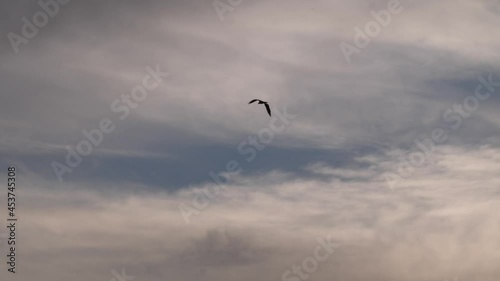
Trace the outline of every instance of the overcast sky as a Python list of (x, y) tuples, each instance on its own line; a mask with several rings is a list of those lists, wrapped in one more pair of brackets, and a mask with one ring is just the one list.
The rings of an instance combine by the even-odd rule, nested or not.
[[(5, 253), (5, 226), (0, 230), (1, 280), (51, 280), (55, 281), (112, 280), (123, 269), (136, 280), (223, 281), (277, 280), (350, 281), (496, 281), (500, 279), (500, 214), (500, 110), (500, 1), (494, 0), (279, 0), (275, 1), (247, 0), (164, 0), (126, 1), (71, 0), (67, 3), (41, 0), (52, 15), (47, 16), (38, 1), (3, 1), (0, 5), (0, 84), (0, 161), (3, 168), (13, 164), (18, 170), (18, 268), (15, 276), (7, 272)], [(291, 271), (314, 253), (320, 239), (329, 239), (340, 246), (305, 277)], [(262, 105), (246, 105), (253, 97), (269, 101), (274, 115), (270, 118)], [(0, 174), (0, 194), (5, 199), (7, 188), (6, 172)], [(2, 199), (0, 217), (5, 224), (6, 204)], [(139, 101), (130, 96), (142, 89), (146, 93)], [(83, 131), (102, 139), (92, 143)], [(88, 156), (78, 152), (90, 148)]]

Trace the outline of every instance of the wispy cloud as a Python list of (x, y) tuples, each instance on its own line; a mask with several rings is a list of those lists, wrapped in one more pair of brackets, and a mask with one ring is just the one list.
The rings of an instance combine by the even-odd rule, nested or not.
[[(478, 77), (498, 76), (500, 39), (496, 35), (500, 20), (497, 0), (400, 1), (405, 6), (349, 64), (338, 46), (343, 42), (352, 42), (356, 26), (364, 27), (392, 1), (357, 0), (353, 1), (219, 1), (232, 7), (220, 19), (212, 1), (185, 0), (107, 1), (74, 1), (62, 7), (16, 55), (7, 35), (22, 28), (22, 17), (30, 18), (42, 8), (39, 4), (7, 1), (0, 3), (0, 33), (4, 34), (0, 50), (0, 98), (0, 164), (18, 166), (22, 216), (19, 280), (109, 280), (123, 269), (137, 280), (279, 280), (294, 265), (302, 265), (318, 245), (316, 239), (328, 235), (343, 246), (318, 266), (309, 280), (327, 280), (434, 281), (456, 276), (461, 280), (498, 280), (498, 203), (500, 131), (499, 97), (496, 90), (448, 136), (446, 143), (436, 145), (425, 163), (391, 191), (380, 175), (397, 171), (403, 157), (416, 150), (415, 140), (429, 139), (435, 129), (449, 123), (442, 116), (457, 103), (475, 108), (472, 98), (479, 84)], [(266, 146), (240, 173), (235, 174), (225, 188), (189, 226), (185, 224), (177, 206), (192, 201), (198, 192), (213, 183), (208, 172), (225, 170), (230, 159), (241, 159), (237, 146), (269, 125), (270, 118), (246, 104), (252, 98), (261, 98), (277, 108), (284, 105), (297, 117)], [(168, 67), (172, 74), (105, 139), (61, 185), (50, 166), (53, 161), (64, 161), (67, 145), (76, 146), (85, 138), (81, 131), (95, 129), (104, 118), (109, 118), (111, 104), (143, 82), (145, 65)], [(43, 262), (48, 260), (58, 265), (57, 270)]]

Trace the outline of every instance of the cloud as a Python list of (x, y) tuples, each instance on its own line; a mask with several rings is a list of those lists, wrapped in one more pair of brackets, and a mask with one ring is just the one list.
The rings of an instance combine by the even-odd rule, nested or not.
[[(137, 279), (214, 280), (279, 280), (283, 272), (313, 254), (317, 237), (331, 236), (343, 246), (322, 265), (309, 280), (445, 280), (459, 275), (461, 280), (498, 280), (498, 217), (496, 213), (499, 180), (496, 170), (500, 153), (498, 90), (468, 118), (414, 175), (403, 179), (395, 190), (390, 190), (380, 175), (396, 170), (401, 155), (415, 148), (414, 140), (428, 138), (435, 127), (450, 127), (442, 118), (446, 110), (475, 92), (479, 76), (493, 75), (499, 81), (498, 49), (500, 42), (496, 34), (500, 18), (494, 1), (413, 1), (348, 65), (338, 45), (354, 39), (354, 28), (372, 20), (369, 10), (386, 8), (386, 1), (244, 1), (221, 22), (210, 1), (150, 1), (72, 1), (16, 54), (5, 36), (1, 43), (0, 164), (18, 166), (21, 178), (20, 281), (46, 277), (51, 280), (111, 280), (111, 270), (124, 268)], [(67, 145), (75, 147), (82, 138), (82, 130), (97, 128), (102, 118), (117, 118), (109, 105), (142, 81), (145, 66), (158, 64), (171, 74), (125, 121), (116, 123), (117, 129), (60, 185), (50, 165), (54, 161), (64, 162)], [(252, 163), (245, 163), (236, 147), (270, 123), (268, 117), (247, 104), (251, 98), (262, 98), (279, 109), (286, 105), (295, 118)], [(223, 170), (228, 160), (241, 160), (242, 172), (234, 176), (223, 193), (187, 226), (178, 210), (179, 203), (190, 204), (195, 191), (212, 183), (208, 172)], [(36, 3), (0, 3), (0, 33), (21, 32), (23, 16), (30, 17), (40, 8)]]
[[(237, 185), (229, 185), (211, 206), (195, 217), (190, 225), (185, 224), (178, 210), (178, 203), (191, 201), (193, 190), (184, 190), (174, 193), (167, 193), (145, 187), (129, 186), (115, 187), (112, 192), (103, 192), (110, 189), (86, 188), (80, 184), (71, 189), (67, 186), (54, 189), (50, 182), (40, 179), (25, 182), (23, 195), (23, 227), (20, 231), (21, 253), (24, 269), (19, 275), (24, 281), (39, 276), (43, 266), (40, 256), (62, 265), (58, 271), (47, 271), (42, 275), (59, 281), (74, 272), (85, 271), (85, 275), (74, 275), (73, 280), (93, 278), (107, 279), (111, 269), (126, 266), (127, 273), (142, 279), (159, 278), (223, 280), (279, 279), (284, 271), (314, 253), (316, 238), (329, 236), (342, 246), (313, 275), (314, 280), (331, 280), (332, 277), (351, 280), (366, 280), (370, 275), (377, 280), (443, 280), (451, 276), (460, 276), (464, 279), (493, 280), (499, 273), (496, 265), (499, 257), (494, 250), (499, 246), (495, 238), (499, 231), (495, 209), (500, 197), (496, 187), (500, 181), (494, 169), (500, 160), (500, 150), (490, 147), (480, 147), (472, 151), (450, 146), (439, 148), (436, 153), (436, 161), (405, 181), (402, 187), (392, 191), (374, 175), (365, 175), (362, 169), (353, 169), (352, 175), (362, 174), (361, 180), (342, 181), (334, 178), (328, 181), (292, 179), (284, 179), (277, 173), (264, 174), (257, 178), (237, 178)], [(320, 172), (331, 172), (324, 166), (318, 164), (308, 168)]]

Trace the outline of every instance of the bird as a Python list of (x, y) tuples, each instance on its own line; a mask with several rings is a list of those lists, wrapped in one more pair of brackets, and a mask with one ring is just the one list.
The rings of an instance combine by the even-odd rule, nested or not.
[(258, 104), (264, 104), (266, 108), (267, 113), (268, 113), (270, 117), (271, 115), (271, 110), (269, 105), (268, 102), (260, 100), (261, 99), (254, 99), (250, 101), (249, 104), (251, 104), (257, 101), (258, 101)]

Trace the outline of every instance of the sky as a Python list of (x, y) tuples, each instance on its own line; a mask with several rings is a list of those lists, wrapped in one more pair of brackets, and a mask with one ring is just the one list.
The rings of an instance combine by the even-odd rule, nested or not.
[[(315, 281), (496, 281), (500, 279), (500, 216), (497, 209), (500, 202), (500, 53), (500, 0), (275, 0), (171, 0), (117, 1), (42, 0), (0, 2), (0, 63), (0, 162), (3, 170), (0, 174), (0, 275), (2, 280), (111, 280), (248, 281), (252, 280)], [(7, 168), (11, 166), (16, 167), (16, 273), (8, 272), (7, 183)], [(269, 102), (274, 116), (268, 116), (263, 105), (247, 104), (255, 97)]]

